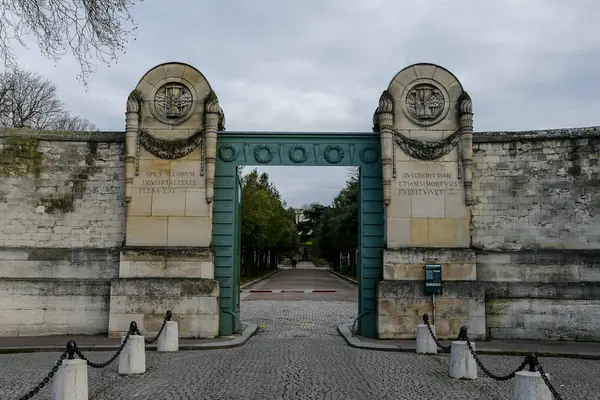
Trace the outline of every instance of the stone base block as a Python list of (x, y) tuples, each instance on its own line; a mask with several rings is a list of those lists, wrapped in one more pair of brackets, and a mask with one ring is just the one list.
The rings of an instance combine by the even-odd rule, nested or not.
[[(378, 338), (383, 339), (416, 339), (416, 327), (422, 323), (422, 317), (425, 312), (433, 317), (433, 307), (432, 297), (424, 294), (424, 281), (406, 280), (385, 280), (378, 283), (377, 295), (378, 309)], [(470, 339), (475, 340), (486, 339), (484, 283), (468, 281), (450, 281), (443, 283), (442, 295), (435, 297), (435, 326), (437, 338), (455, 339), (462, 325), (467, 326)]]
[(476, 281), (476, 254), (474, 250), (461, 248), (453, 248), (449, 249), (441, 248), (403, 248), (401, 249), (385, 249), (383, 255), (383, 280), (423, 280), (425, 275), (424, 268), (425, 264), (442, 264), (442, 279), (445, 281)]
[(130, 278), (128, 279), (115, 279), (111, 282), (110, 299), (109, 330), (109, 337), (119, 337), (127, 332), (131, 321), (135, 321), (142, 334), (149, 337), (157, 334), (163, 321), (167, 310), (171, 310), (173, 314), (172, 320), (179, 323), (179, 338), (216, 338), (219, 333), (219, 281), (209, 279), (179, 278), (164, 279), (152, 278)]
[(209, 248), (181, 247), (150, 248), (144, 247), (126, 247), (120, 252), (119, 275), (120, 278), (146, 278), (155, 277), (178, 278), (195, 278), (214, 279), (214, 264), (213, 251)]

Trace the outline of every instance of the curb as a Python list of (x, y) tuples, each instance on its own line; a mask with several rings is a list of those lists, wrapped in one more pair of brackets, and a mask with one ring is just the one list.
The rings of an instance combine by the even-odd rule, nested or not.
[[(179, 344), (179, 351), (189, 351), (226, 349), (240, 347), (247, 343), (251, 337), (255, 335), (259, 328), (257, 324), (249, 323), (244, 323), (245, 327), (241, 335), (237, 336), (230, 340), (226, 341), (219, 341), (210, 343), (192, 344)], [(35, 346), (13, 347), (0, 347), (0, 354), (26, 353), (49, 352), (63, 352), (66, 346)], [(119, 349), (120, 345), (87, 345), (77, 346), (83, 352), (115, 351)], [(153, 344), (151, 345), (146, 345), (146, 351), (156, 351), (157, 345)]]
[(327, 271), (342, 279), (352, 283), (356, 285), (358, 285), (358, 281), (355, 280), (351, 278), (345, 276), (330, 268), (327, 268)]
[(280, 272), (284, 269), (277, 267), (277, 270), (273, 271), (270, 273), (264, 276), (240, 286), (240, 291), (257, 283), (270, 277), (275, 274)]
[[(381, 343), (367, 343), (363, 342), (357, 337), (351, 335), (351, 329), (349, 325), (341, 325), (336, 328), (340, 335), (350, 347), (366, 350), (394, 352), (416, 353), (416, 348), (403, 348), (397, 345)], [(558, 352), (540, 351), (535, 351), (538, 357), (583, 359), (594, 360), (600, 360), (600, 354)], [(531, 351), (507, 350), (477, 349), (476, 354), (491, 355), (520, 356), (524, 357), (531, 353)], [(438, 349), (438, 354), (448, 354), (451, 352)]]

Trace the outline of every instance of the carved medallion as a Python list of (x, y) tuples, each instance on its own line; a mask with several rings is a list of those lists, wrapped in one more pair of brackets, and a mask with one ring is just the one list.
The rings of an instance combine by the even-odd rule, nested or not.
[(420, 84), (415, 86), (408, 92), (405, 100), (406, 102), (406, 109), (412, 117), (419, 121), (427, 123), (436, 119), (441, 115), (444, 110), (445, 102), (444, 96), (440, 90), (433, 85), (425, 84)]
[(176, 82), (171, 82), (165, 84), (159, 88), (156, 92), (154, 100), (154, 107), (157, 117), (163, 122), (171, 124), (181, 123), (191, 115), (194, 102), (194, 97), (190, 89), (182, 83)]

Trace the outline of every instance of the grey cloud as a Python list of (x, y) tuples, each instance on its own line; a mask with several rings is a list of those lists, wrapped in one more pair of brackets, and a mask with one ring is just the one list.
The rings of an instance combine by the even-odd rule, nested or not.
[[(88, 93), (74, 81), (78, 68), (68, 58), (57, 67), (39, 57), (33, 46), (31, 51), (18, 53), (27, 68), (46, 75), (56, 83), (68, 107), (106, 130), (124, 130), (124, 105), (127, 94), (147, 70), (157, 64), (172, 60), (190, 63), (202, 71), (218, 94), (226, 114), (228, 130), (369, 131), (379, 96), (399, 69), (416, 62), (432, 62), (444, 66), (456, 75), (474, 100), (475, 130), (519, 130), (600, 124), (598, 118), (600, 83), (596, 76), (600, 66), (600, 38), (596, 20), (600, 12), (600, 2), (593, 0), (566, 2), (558, 0), (509, 0), (501, 2), (470, 0), (441, 1), (437, 0), (402, 1), (382, 0), (308, 0), (292, 2), (270, 0), (240, 1), (213, 1), (181, 0), (177, 2), (143, 2), (135, 9), (139, 27), (137, 40), (132, 42), (118, 64), (107, 68), (101, 64)], [(341, 178), (326, 180), (338, 173), (333, 171), (316, 175), (312, 182), (326, 182), (328, 187)], [(297, 197), (299, 185), (288, 186), (284, 173), (279, 187)], [(314, 189), (306, 188), (306, 199), (317, 198), (325, 186)]]

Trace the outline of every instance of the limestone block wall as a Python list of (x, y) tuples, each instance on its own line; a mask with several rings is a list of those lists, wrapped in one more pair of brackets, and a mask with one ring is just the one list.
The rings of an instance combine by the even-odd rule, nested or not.
[(595, 128), (576, 129), (514, 134), (499, 132), (475, 135), (474, 143), (474, 174), (473, 193), (476, 200), (472, 208), (472, 227), (473, 247), (484, 250), (557, 249), (600, 249), (600, 132)]
[(2, 311), (0, 321), (0, 336), (27, 336), (88, 334), (92, 335), (105, 333), (107, 329), (110, 286), (106, 280), (100, 279), (53, 279), (15, 278), (0, 278), (0, 301), (2, 305)]
[(489, 337), (494, 338), (599, 340), (600, 318), (600, 251), (565, 250), (561, 251), (548, 250), (522, 251), (507, 252), (487, 252), (478, 254), (477, 259), (478, 278), (485, 283), (486, 311), (486, 321)]
[(102, 248), (112, 248), (120, 245), (124, 238), (125, 216), (125, 204), (123, 200), (124, 184), (124, 157), (123, 134), (102, 133), (88, 134), (77, 134), (62, 132), (40, 134), (34, 131), (1, 129), (0, 135), (0, 213), (2, 220), (0, 227), (0, 246), (12, 247), (71, 248), (85, 247)]
[(119, 337), (126, 332), (132, 320), (136, 321), (140, 330), (148, 335), (156, 335), (164, 319), (166, 310), (171, 310), (173, 314), (173, 319), (179, 323), (179, 337), (194, 338), (213, 338), (219, 335), (219, 286), (218, 281), (205, 279), (197, 279), (175, 278), (168, 279), (152, 278), (122, 278), (113, 280), (110, 292), (110, 306), (109, 335), (113, 337)]
[(100, 334), (107, 331), (109, 308), (110, 280), (118, 276), (119, 266), (119, 247), (124, 240), (125, 222), (123, 162), (124, 154), (123, 133), (101, 133), (39, 132), (3, 128), (0, 132), (0, 300), (3, 312), (0, 321), (0, 335)]
[(474, 173), (473, 190), (475, 201), (472, 210), (472, 244), (477, 250), (477, 278), (485, 284), (487, 332), (491, 338), (558, 339), (600, 340), (600, 164), (600, 129), (588, 128), (513, 133), (509, 132), (496, 132), (476, 134), (474, 138)]

